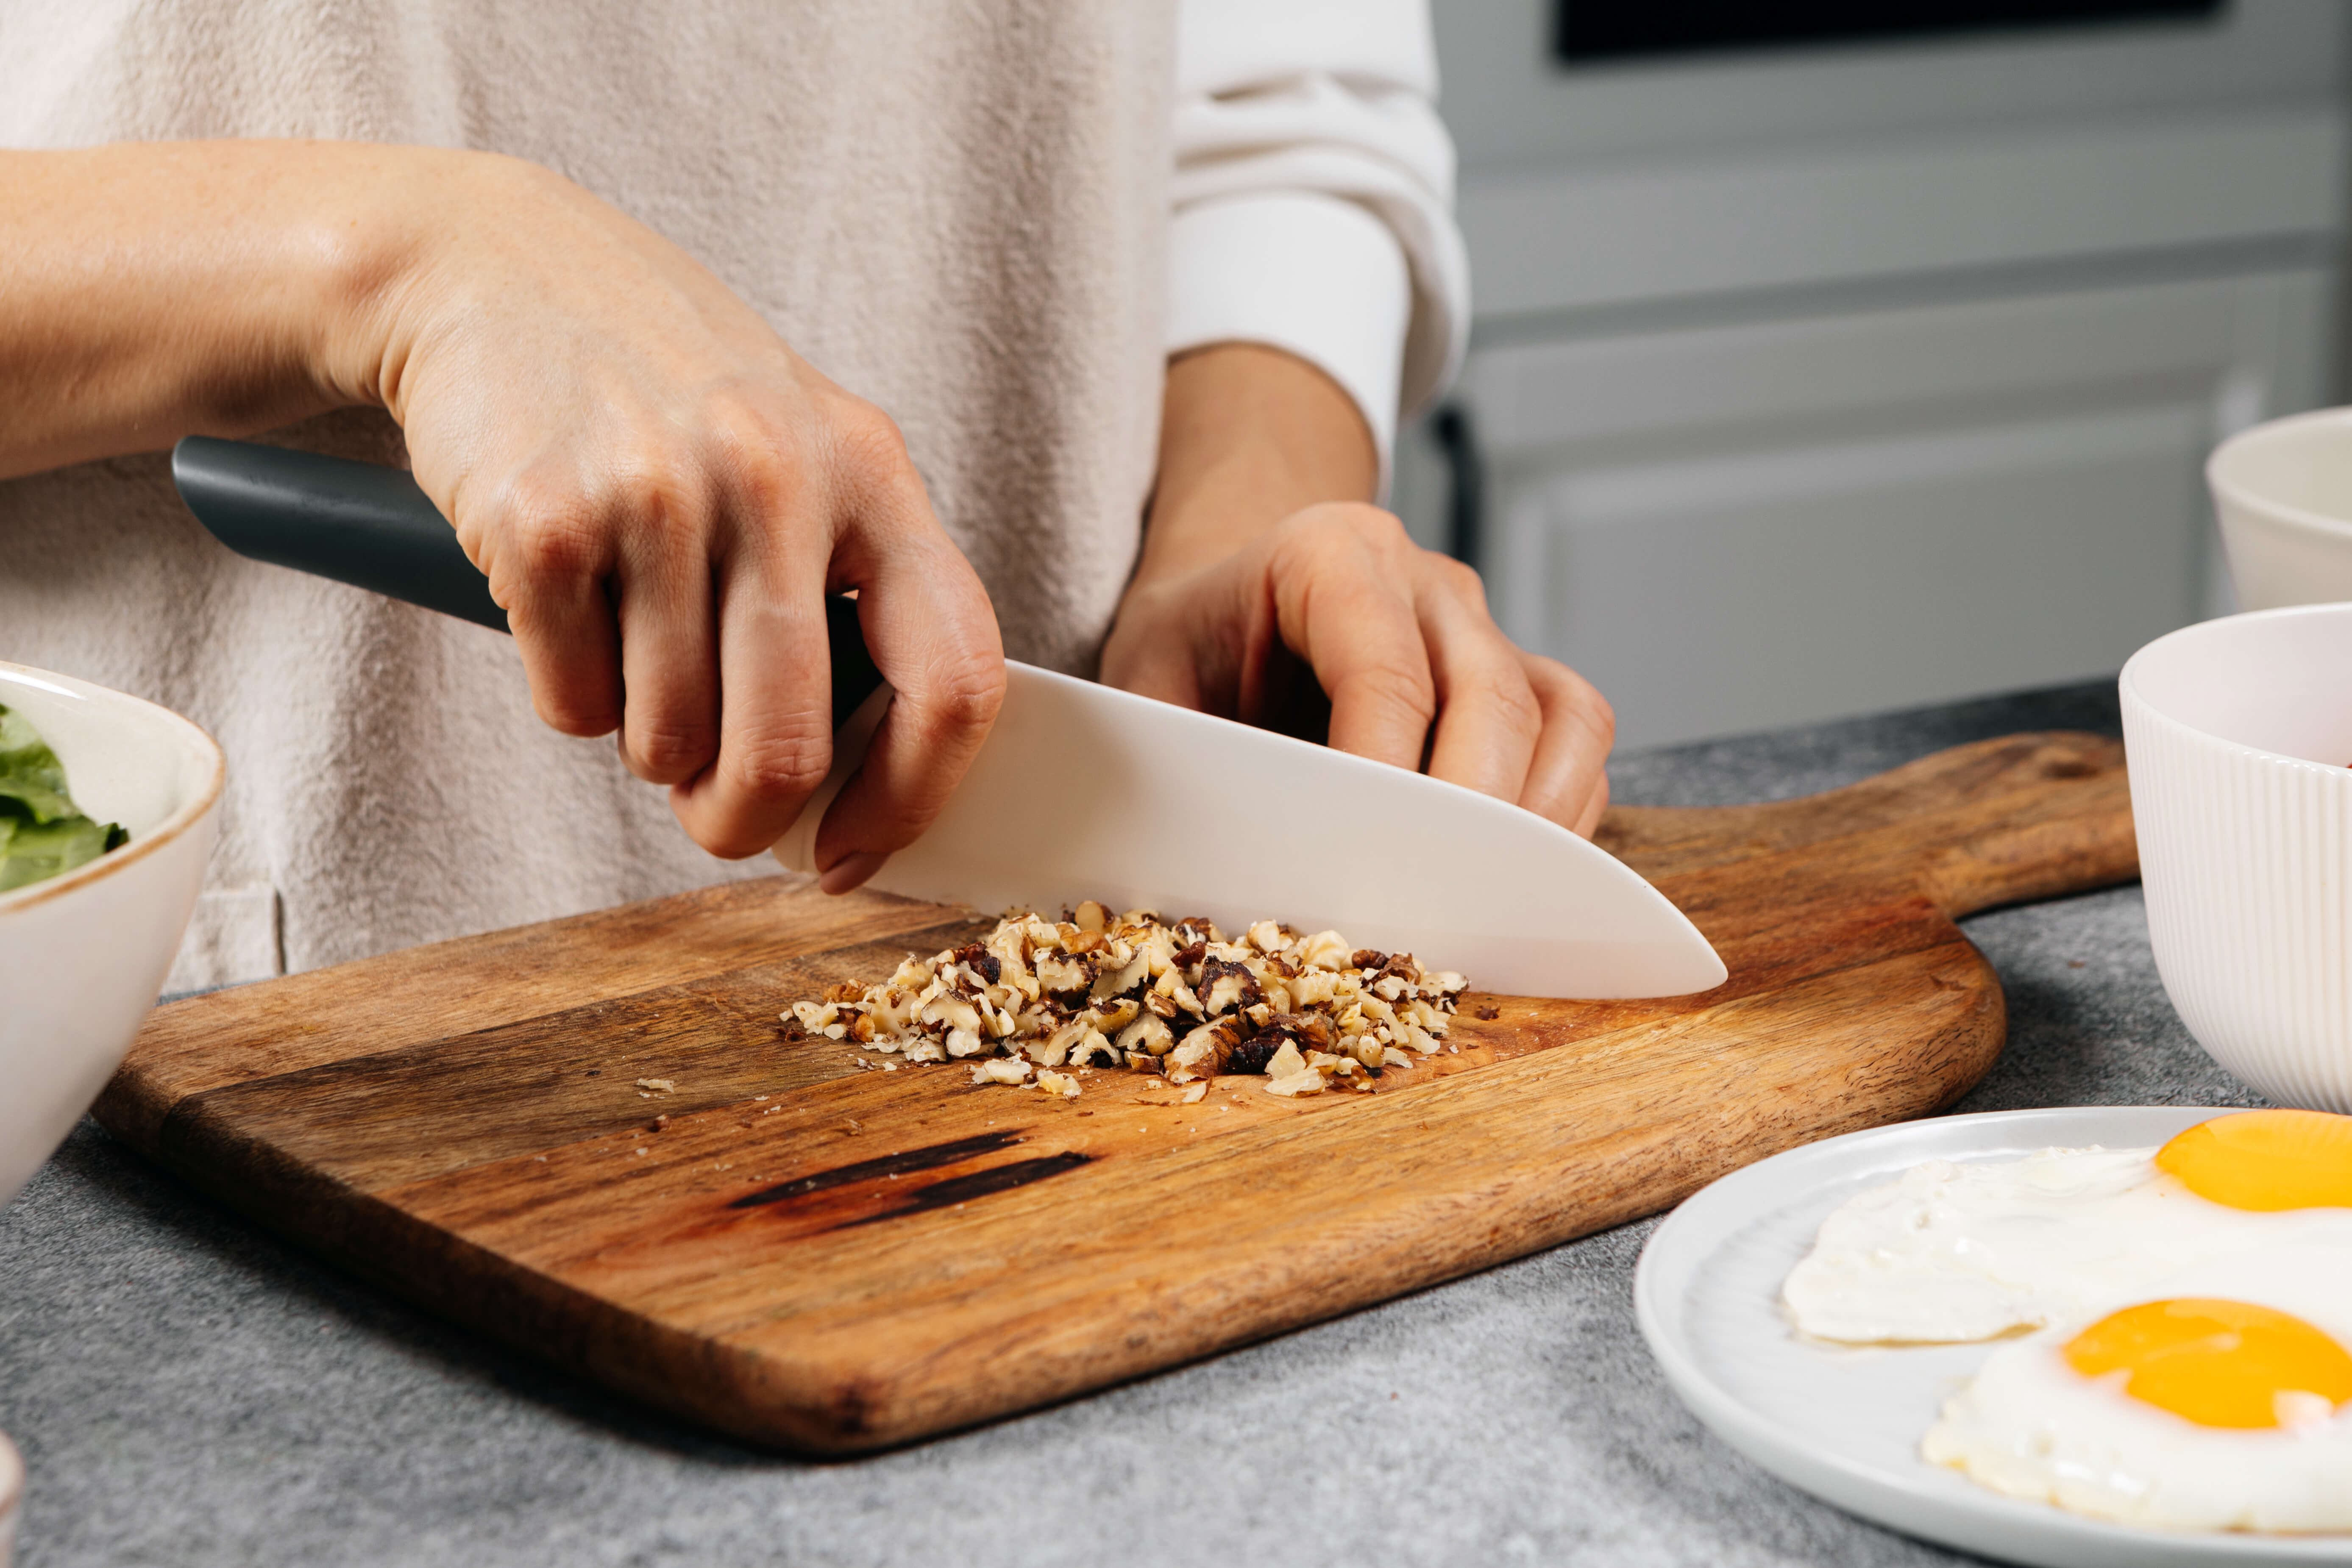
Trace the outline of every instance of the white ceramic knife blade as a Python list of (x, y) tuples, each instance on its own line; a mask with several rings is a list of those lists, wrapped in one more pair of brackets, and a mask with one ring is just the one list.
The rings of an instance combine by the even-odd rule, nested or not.
[[(1687, 918), (1634, 872), (1594, 844), (1533, 813), (1467, 789), (1284, 736), (1008, 660), (1007, 695), (996, 725), (942, 814), (918, 842), (894, 854), (870, 883), (878, 890), (994, 913), (1016, 906), (1052, 914), (1089, 896), (1118, 909), (1149, 908), (1171, 918), (1203, 915), (1231, 933), (1270, 915), (1303, 931), (1335, 929), (1362, 946), (1412, 953), (1425, 967), (1463, 972), (1479, 991), (1539, 997), (1611, 998), (1681, 995), (1712, 988), (1727, 977), (1724, 963)], [(833, 772), (774, 852), (790, 869), (812, 871), (815, 824), (857, 762), (891, 694), (883, 687), (839, 733)]]

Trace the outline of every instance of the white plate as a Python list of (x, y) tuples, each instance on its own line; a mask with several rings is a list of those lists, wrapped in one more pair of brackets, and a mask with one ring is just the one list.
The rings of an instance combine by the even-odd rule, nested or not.
[(1835, 1505), (1900, 1531), (1993, 1557), (2053, 1568), (2199, 1568), (2221, 1563), (2352, 1563), (2352, 1539), (2160, 1531), (2108, 1524), (1995, 1493), (1917, 1456), (1918, 1442), (1946, 1397), (1996, 1346), (1844, 1348), (1799, 1342), (1778, 1304), (1781, 1281), (1811, 1247), (1822, 1220), (1844, 1200), (1923, 1160), (2011, 1157), (2049, 1146), (2146, 1147), (2222, 1111), (2189, 1107), (2094, 1107), (2000, 1113), (1921, 1121), (1844, 1135), (1780, 1154), (1723, 1177), (1687, 1200), (1654, 1232), (1635, 1270), (1635, 1305), (1640, 1328), (1675, 1393), (1720, 1438), (1778, 1477)]
[(0, 1433), (0, 1568), (7, 1568), (11, 1561), (26, 1470), (20, 1457), (5, 1433)]

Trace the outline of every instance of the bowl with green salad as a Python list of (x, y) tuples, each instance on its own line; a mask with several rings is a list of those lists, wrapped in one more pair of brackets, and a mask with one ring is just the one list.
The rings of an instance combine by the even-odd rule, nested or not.
[(7, 1202), (59, 1143), (118, 1066), (162, 988), (187, 925), (213, 843), (226, 765), (219, 748), (202, 729), (161, 706), (68, 676), (0, 662), (0, 1205)]

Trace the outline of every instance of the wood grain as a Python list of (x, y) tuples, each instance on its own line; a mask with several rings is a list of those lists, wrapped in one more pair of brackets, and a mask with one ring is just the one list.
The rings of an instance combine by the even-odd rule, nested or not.
[(1446, 1053), (1384, 1078), (1378, 1092), (1276, 1101), (1254, 1079), (1220, 1079), (1201, 1104), (1136, 1073), (1092, 1072), (1076, 1102), (969, 1082), (961, 1067), (880, 1071), (845, 1045), (786, 1040), (776, 1013), (835, 979), (884, 973), (909, 950), (934, 951), (973, 929), (955, 912), (872, 894), (829, 900), (798, 879), (771, 879), (403, 953), (159, 1009), (98, 1109), (117, 1135), (236, 1208), (425, 1306), (642, 1398), (753, 1441), (834, 1454), (883, 1447), (1065, 1397), (1358, 1307), (1663, 1208), (1723, 1172), (1801, 1141), (1937, 1110), (1977, 1081), (2000, 1049), (2005, 1014), (1997, 977), (1951, 922), (1974, 909), (2127, 881), (2137, 870), (2120, 747), (2091, 736), (2034, 734), (1957, 748), (1848, 789), (1804, 800), (1717, 810), (1617, 809), (1600, 836), (1691, 915), (1725, 956), (1730, 980), (1700, 997), (1624, 1003), (1468, 997)]

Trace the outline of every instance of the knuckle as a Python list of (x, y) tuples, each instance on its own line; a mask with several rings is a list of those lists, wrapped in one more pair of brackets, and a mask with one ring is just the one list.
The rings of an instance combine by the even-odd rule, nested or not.
[(1358, 514), (1368, 509), (1350, 503), (1325, 503), (1309, 507), (1295, 516), (1292, 525), (1300, 532), (1323, 539), (1354, 543), (1367, 540), (1376, 536)]
[(1448, 560), (1419, 549), (1395, 515), (1365, 503), (1327, 503), (1307, 509), (1287, 520), (1279, 543), (1304, 558), (1298, 564), (1322, 571), (1339, 570), (1379, 580), (1394, 589), (1408, 589), (1417, 559)]
[(1617, 722), (1613, 706), (1596, 689), (1591, 689), (1590, 704), (1586, 709), (1589, 723), (1597, 737), (1604, 746), (1613, 744)]
[(1538, 733), (1544, 725), (1544, 710), (1531, 684), (1516, 668), (1499, 667), (1490, 684), (1490, 699), (1500, 720), (1513, 731), (1531, 735)]
[(1382, 579), (1375, 555), (1360, 534), (1330, 507), (1319, 507), (1287, 519), (1273, 537), (1271, 566), (1279, 578), (1324, 585), (1323, 591), (1344, 582), (1362, 586)]
[(711, 762), (718, 749), (710, 727), (698, 720), (667, 719), (630, 724), (626, 733), (630, 757), (644, 775), (656, 782), (675, 782), (693, 776)]
[(1483, 576), (1476, 569), (1455, 558), (1427, 552), (1431, 568), (1444, 585), (1478, 608), (1483, 614), (1486, 612), (1486, 601)]
[(870, 482), (898, 483), (913, 471), (908, 447), (899, 424), (879, 407), (860, 398), (845, 397), (830, 413), (836, 458), (846, 472)]
[(1382, 549), (1416, 549), (1400, 517), (1389, 511), (1374, 506), (1359, 503), (1346, 507), (1347, 520), (1360, 537)]
[(508, 568), (520, 577), (523, 585), (574, 580), (601, 569), (603, 550), (591, 504), (577, 486), (541, 473), (520, 475), (505, 486), (497, 507), (504, 524), (499, 530), (494, 571), (503, 578)]
[(750, 800), (761, 802), (779, 802), (803, 799), (822, 785), (833, 763), (831, 736), (821, 724), (804, 723), (782, 727), (730, 747), (721, 764), (721, 775), (730, 787)]
[(1556, 661), (1538, 656), (1531, 659), (1530, 678), (1550, 687), (1571, 722), (1581, 724), (1604, 746), (1613, 743), (1617, 720), (1613, 706), (1601, 691), (1570, 667)]
[(1003, 661), (978, 653), (957, 657), (948, 667), (937, 672), (926, 703), (935, 732), (957, 733), (982, 730), (992, 725), (1002, 706), (1007, 686)]
[(791, 423), (758, 407), (743, 396), (732, 395), (715, 400), (704, 421), (712, 462), (747, 504), (771, 516), (788, 507), (802, 488), (805, 465)]
[(1537, 688), (1561, 701), (1581, 703), (1598, 699), (1600, 693), (1571, 667), (1549, 656), (1523, 652), (1528, 681)]
[(1302, 515), (1302, 520), (1319, 530), (1327, 538), (1341, 539), (1385, 563), (1417, 549), (1397, 515), (1366, 502), (1333, 502), (1318, 505)]
[(682, 446), (664, 440), (642, 437), (625, 445), (614, 455), (610, 475), (598, 490), (597, 510), (619, 520), (635, 545), (664, 541), (681, 532), (681, 527), (709, 509), (702, 502), (704, 489), (697, 464)]
[(1357, 693), (1383, 706), (1412, 712), (1426, 719), (1434, 716), (1437, 706), (1433, 680), (1428, 671), (1419, 665), (1384, 658), (1356, 672), (1350, 681)]

